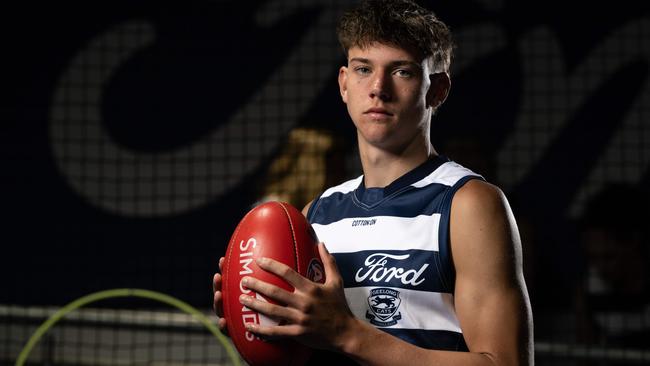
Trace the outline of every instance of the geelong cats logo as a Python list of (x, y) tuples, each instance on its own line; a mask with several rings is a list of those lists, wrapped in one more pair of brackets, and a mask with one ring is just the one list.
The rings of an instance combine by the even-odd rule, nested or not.
[(366, 318), (373, 324), (377, 326), (391, 326), (396, 324), (401, 318), (401, 313), (397, 311), (400, 305), (401, 301), (399, 297), (399, 291), (388, 288), (377, 288), (371, 290), (368, 299), (369, 310), (366, 313)]

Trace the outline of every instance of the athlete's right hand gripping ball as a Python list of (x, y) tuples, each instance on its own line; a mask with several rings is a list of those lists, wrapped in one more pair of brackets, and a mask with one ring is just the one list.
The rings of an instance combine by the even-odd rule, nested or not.
[(259, 300), (270, 301), (242, 285), (241, 281), (243, 277), (250, 276), (277, 286), (291, 292), (294, 288), (278, 277), (259, 268), (254, 260), (260, 257), (269, 257), (287, 265), (302, 275), (316, 282), (324, 283), (324, 269), (318, 253), (318, 240), (312, 228), (300, 211), (287, 203), (274, 201), (259, 205), (246, 214), (237, 226), (227, 248), (222, 274), (223, 311), (229, 334), (235, 346), (244, 359), (252, 366), (273, 365), (303, 365), (313, 352), (308, 347), (288, 339), (262, 340), (245, 329), (245, 323), (255, 323), (275, 326), (278, 322), (255, 312), (241, 305), (239, 295), (255, 296)]

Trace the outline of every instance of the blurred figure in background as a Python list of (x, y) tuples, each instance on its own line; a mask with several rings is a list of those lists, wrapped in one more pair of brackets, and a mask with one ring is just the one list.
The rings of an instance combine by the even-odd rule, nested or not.
[(606, 186), (586, 203), (584, 214), (579, 223), (579, 241), (586, 260), (582, 281), (577, 292), (576, 307), (578, 318), (578, 341), (587, 343), (613, 347), (647, 348), (650, 343), (650, 289), (648, 211), (648, 198), (641, 190), (634, 186), (622, 184), (612, 184)]
[(261, 191), (257, 194), (259, 198), (255, 205), (264, 202), (274, 200), (287, 202), (297, 207), (304, 207), (315, 196), (334, 183), (341, 181), (344, 177), (344, 171), (340, 168), (343, 164), (343, 151), (341, 139), (328, 131), (314, 128), (298, 127), (291, 131), (283, 148), (269, 166), (261, 184)]

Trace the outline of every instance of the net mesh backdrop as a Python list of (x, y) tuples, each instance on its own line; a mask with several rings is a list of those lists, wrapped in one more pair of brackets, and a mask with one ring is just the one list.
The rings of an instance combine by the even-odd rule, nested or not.
[[(236, 223), (255, 204), (270, 199), (288, 201), (300, 209), (326, 187), (361, 174), (354, 128), (341, 101), (336, 76), (345, 59), (334, 34), (337, 16), (353, 3), (346, 1), (204, 1), (170, 5), (151, 1), (13, 5), (3, 12), (2, 35), (4, 48), (0, 138), (3, 253), (0, 257), (0, 364), (12, 364), (35, 329), (59, 308), (89, 293), (116, 288), (142, 288), (174, 296), (209, 314), (212, 300), (211, 279)], [(432, 138), (438, 151), (474, 170), (502, 188), (510, 199), (523, 240), (526, 278), (535, 316), (536, 358), (539, 365), (615, 365), (650, 363), (650, 316), (647, 211), (650, 153), (650, 12), (643, 4), (630, 1), (571, 10), (558, 1), (513, 2), (494, 0), (452, 2), (421, 1), (450, 26), (455, 40), (451, 93), (432, 121)], [(176, 321), (170, 308), (130, 298), (79, 309), (48, 331), (27, 360), (34, 364), (227, 364), (213, 335), (196, 323)]]

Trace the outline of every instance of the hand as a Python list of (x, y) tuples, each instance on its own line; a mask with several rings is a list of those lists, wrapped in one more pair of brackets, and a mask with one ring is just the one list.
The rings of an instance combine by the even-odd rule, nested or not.
[(247, 323), (247, 330), (266, 338), (273, 337), (290, 337), (311, 347), (333, 350), (337, 351), (343, 349), (346, 338), (356, 321), (347, 304), (343, 289), (343, 281), (335, 262), (334, 258), (321, 242), (319, 249), (320, 255), (324, 265), (326, 280), (324, 284), (314, 282), (302, 276), (289, 267), (277, 261), (267, 258), (258, 259), (257, 264), (263, 269), (280, 277), (294, 287), (294, 291), (290, 292), (252, 277), (244, 277), (243, 284), (248, 288), (287, 306), (277, 305), (256, 299), (251, 296), (244, 295), (240, 296), (240, 302), (247, 307), (277, 320), (284, 320), (283, 325), (271, 326), (261, 326), (257, 324)]
[[(222, 277), (220, 273), (217, 273), (213, 276), (213, 310), (218, 317), (217, 324), (222, 334), (227, 335), (226, 321), (223, 317), (222, 294), (221, 290), (222, 286)], [(219, 272), (223, 271), (222, 267), (224, 261), (224, 257), (220, 257), (218, 264), (219, 268)]]

